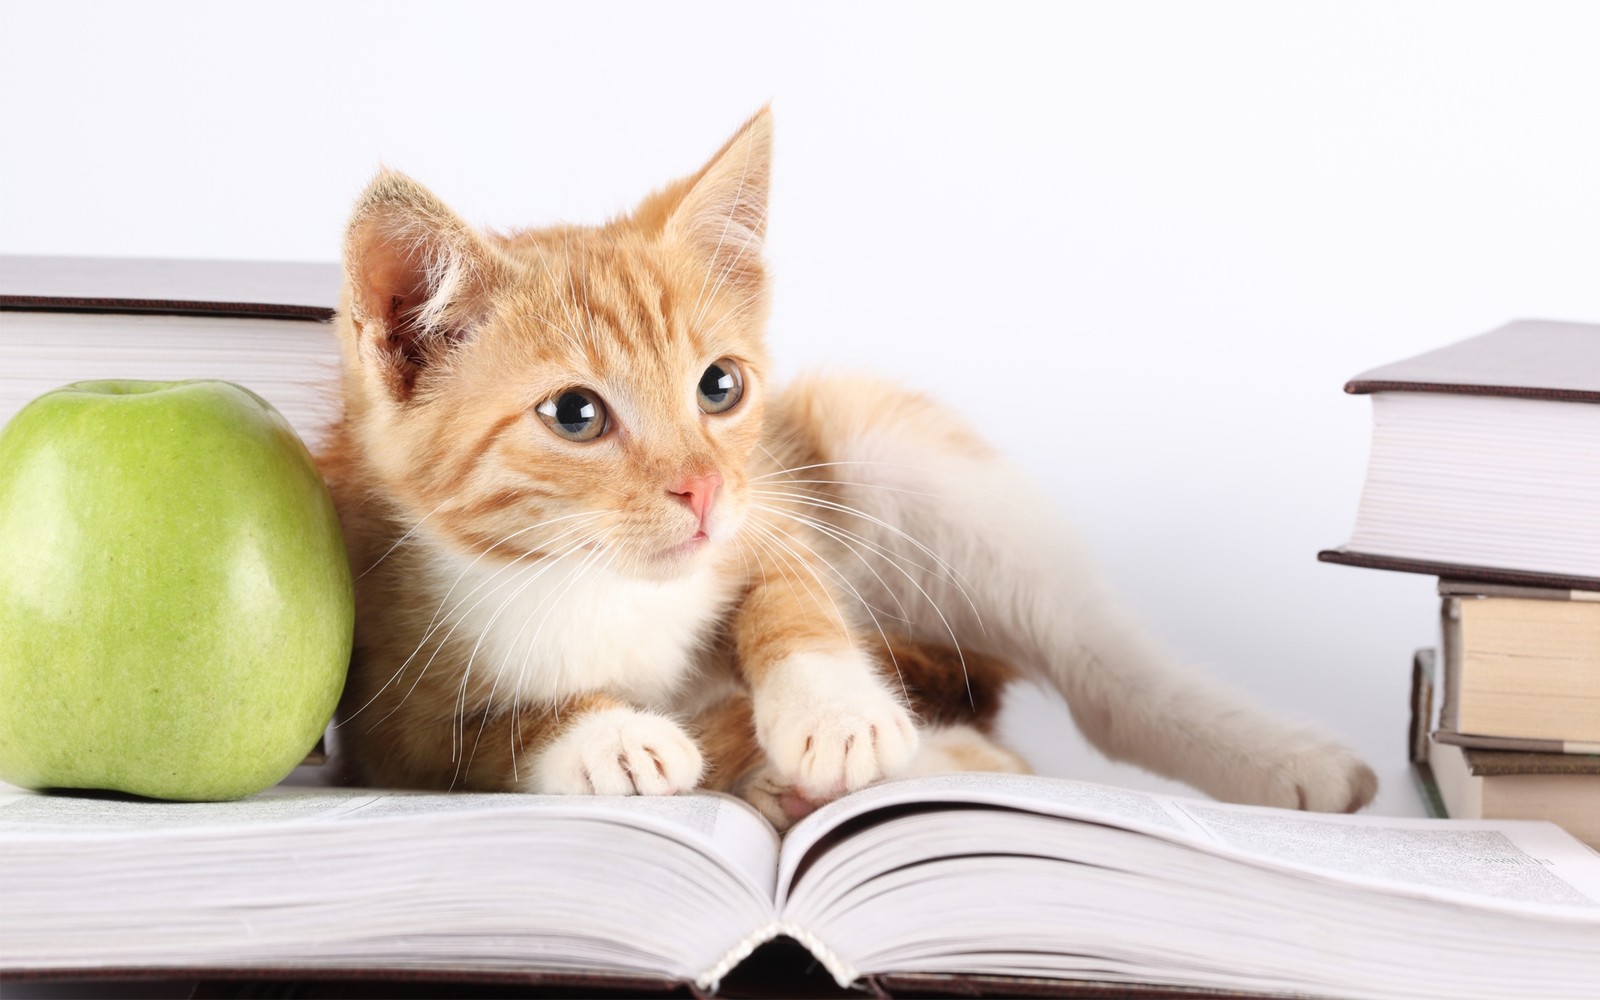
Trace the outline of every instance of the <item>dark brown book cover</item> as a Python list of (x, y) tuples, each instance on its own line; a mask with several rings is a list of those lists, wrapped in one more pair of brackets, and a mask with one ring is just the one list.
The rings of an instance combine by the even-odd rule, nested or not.
[(1344, 548), (1319, 551), (1317, 558), (1322, 562), (1359, 567), (1464, 579), (1472, 579), (1494, 584), (1559, 590), (1600, 591), (1600, 578), (1574, 576), (1480, 566), (1472, 566), (1365, 553)]
[(1600, 776), (1600, 755), (1550, 753), (1470, 748), (1462, 750), (1468, 769), (1473, 775), (1483, 777), (1529, 775), (1587, 775)]
[(0, 255), (0, 309), (34, 311), (117, 312), (298, 319), (325, 321), (333, 317), (343, 279), (340, 266), (330, 263)]
[[(198, 968), (182, 966), (150, 969), (66, 970), (59, 979), (48, 973), (0, 974), (0, 982), (70, 982), (92, 988), (102, 984), (110, 996), (116, 984), (143, 981), (196, 982), (192, 997), (225, 1000), (279, 996), (324, 1000), (442, 997), (708, 997), (692, 983), (667, 979), (599, 973), (467, 969), (439, 970), (294, 968)], [(721, 982), (715, 995), (722, 998), (983, 997), (1130, 998), (1137, 1000), (1266, 1000), (1297, 997), (1303, 994), (1246, 992), (1197, 987), (1111, 982), (1089, 979), (917, 973), (891, 973), (868, 976), (849, 988), (839, 987), (801, 945), (789, 938), (779, 938), (762, 946)]]

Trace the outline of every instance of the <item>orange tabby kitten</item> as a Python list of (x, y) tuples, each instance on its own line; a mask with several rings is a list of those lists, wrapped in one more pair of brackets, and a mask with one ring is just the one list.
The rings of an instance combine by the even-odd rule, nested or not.
[(813, 378), (782, 388), (772, 384), (763, 328), (769, 299), (762, 257), (770, 160), (770, 114), (759, 112), (698, 172), (649, 197), (631, 214), (598, 227), (560, 227), (502, 235), (476, 232), (412, 179), (384, 172), (362, 196), (347, 229), (342, 317), (344, 414), (322, 459), (347, 532), (358, 591), (356, 653), (340, 715), (339, 750), (358, 780), (385, 785), (581, 794), (669, 794), (701, 786), (735, 789), (781, 827), (816, 804), (890, 775), (952, 769), (1025, 770), (1022, 761), (991, 739), (988, 725), (1014, 665), (1059, 686), (1084, 732), (1103, 750), (1232, 800), (1326, 810), (1359, 809), (1376, 789), (1372, 772), (1336, 742), (1275, 720), (1178, 668), (1116, 606), (1038, 493), (976, 437), (962, 416), (889, 384), (862, 378)]

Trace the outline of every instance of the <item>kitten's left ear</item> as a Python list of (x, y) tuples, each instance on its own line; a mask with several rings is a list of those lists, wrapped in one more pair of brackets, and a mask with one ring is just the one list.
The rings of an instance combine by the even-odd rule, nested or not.
[(758, 283), (762, 276), (762, 253), (765, 236), (770, 178), (772, 122), (770, 108), (764, 107), (745, 123), (700, 172), (689, 180), (689, 187), (667, 221), (665, 234), (685, 241), (704, 257), (723, 282), (734, 286)]
[(377, 370), (389, 392), (398, 400), (410, 399), (420, 375), (443, 364), (455, 347), (466, 339), (487, 315), (490, 291), (498, 279), (502, 261), (484, 239), (421, 184), (398, 172), (384, 171), (367, 187), (351, 217), (344, 242), (344, 263), (359, 357)]

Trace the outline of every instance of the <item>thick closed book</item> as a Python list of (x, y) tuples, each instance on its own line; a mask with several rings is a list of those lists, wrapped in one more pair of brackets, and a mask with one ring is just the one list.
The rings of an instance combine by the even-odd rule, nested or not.
[(1324, 561), (1463, 579), (1573, 590), (1600, 590), (1600, 325), (1525, 319), (1432, 352), (1363, 373), (1346, 384), (1346, 392), (1371, 395), (1374, 427), (1367, 475), (1350, 541), (1318, 555)]
[(1586, 754), (1600, 753), (1600, 593), (1589, 591), (1551, 591), (1446, 581), (1441, 583), (1442, 613), (1443, 700), (1435, 735), (1444, 742), (1490, 749)]
[(1600, 760), (1600, 756), (1482, 749), (1449, 744), (1434, 739), (1427, 758), (1448, 816), (1458, 819), (1539, 819), (1554, 822), (1590, 846), (1600, 850)]
[(10, 975), (144, 969), (220, 969), (381, 970), (387, 975), (553, 973), (687, 983), (711, 992), (767, 941), (798, 941), (841, 986), (927, 976), (1087, 982), (1323, 997), (1419, 998), (1591, 997), (1600, 976), (1600, 858), (1551, 823), (1410, 820), (1234, 806), (1033, 776), (955, 774), (885, 783), (842, 798), (800, 822), (783, 840), (744, 802), (720, 795), (613, 798), (284, 789), (239, 803), (183, 804), (17, 793), (0, 800), (0, 971)]
[(1532, 819), (1552, 821), (1594, 849), (1600, 850), (1600, 754), (1582, 753), (1569, 744), (1552, 753), (1540, 748), (1550, 744), (1513, 741), (1484, 742), (1440, 726), (1440, 685), (1448, 703), (1450, 676), (1441, 673), (1439, 658), (1432, 649), (1420, 649), (1414, 654), (1410, 754), (1432, 815), (1462, 819)]
[(154, 259), (0, 256), (0, 426), (33, 397), (70, 382), (104, 379), (178, 380), (219, 379), (242, 384), (275, 405), (308, 443), (315, 444), (337, 412), (339, 351), (331, 321), (342, 281), (340, 266), (330, 263), (224, 261)]

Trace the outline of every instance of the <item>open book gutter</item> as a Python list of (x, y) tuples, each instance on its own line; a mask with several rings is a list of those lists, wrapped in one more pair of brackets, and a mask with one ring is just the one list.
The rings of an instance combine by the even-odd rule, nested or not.
[(903, 977), (1012, 977), (1276, 995), (1402, 997), (1591, 996), (1600, 976), (1600, 858), (1551, 824), (1323, 816), (1175, 798), (1076, 782), (997, 775), (952, 775), (885, 783), (826, 806), (782, 840), (744, 802), (721, 796), (602, 799), (285, 789), (241, 803), (186, 805), (19, 793), (0, 800), (0, 969), (9, 975), (134, 968), (352, 970), (518, 976), (637, 977), (713, 991), (763, 944), (785, 936), (803, 945), (841, 987)]

